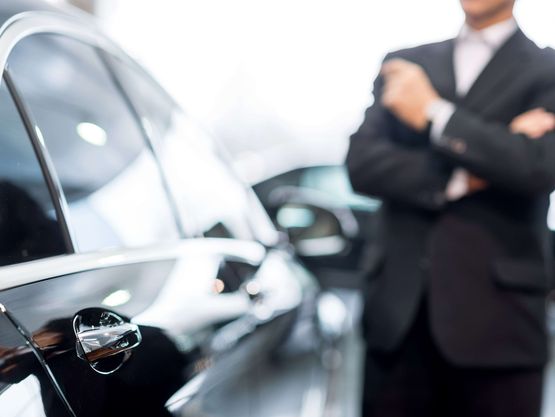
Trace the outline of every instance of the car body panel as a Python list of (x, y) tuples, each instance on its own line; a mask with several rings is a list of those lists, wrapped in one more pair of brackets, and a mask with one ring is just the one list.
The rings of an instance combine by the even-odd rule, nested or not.
[[(248, 410), (250, 398), (247, 392), (230, 394), (227, 390), (241, 386), (241, 380), (283, 336), (291, 325), (295, 311), (302, 299), (302, 288), (291, 276), (284, 257), (277, 253), (261, 257), (261, 247), (253, 242), (232, 242), (227, 251), (221, 249), (228, 242), (208, 239), (201, 239), (195, 249), (195, 242), (189, 242), (182, 255), (173, 259), (139, 262), (109, 266), (47, 279), (3, 291), (0, 300), (30, 333), (76, 414), (80, 416), (135, 414), (148, 410), (148, 415), (167, 415), (169, 408), (180, 415), (224, 416), (221, 409), (211, 410), (213, 404), (223, 404)], [(138, 325), (142, 334), (142, 342), (120, 369), (109, 376), (98, 374), (76, 354), (75, 336), (72, 324), (76, 313), (88, 307), (97, 307), (114, 312)], [(233, 264), (235, 273), (239, 270), (236, 265), (245, 265), (244, 282), (235, 282), (237, 276), (226, 273), (227, 262)], [(258, 291), (254, 299), (248, 291), (249, 284)], [(247, 259), (240, 255), (246, 252), (250, 254)], [(234, 253), (233, 246), (242, 248)]]
[(4, 306), (0, 306), (0, 409), (3, 417), (44, 417), (47, 409), (49, 414), (64, 417), (68, 417), (72, 415), (52, 380), (47, 370), (42, 366), (40, 355), (37, 356), (34, 348), (20, 331), (17, 326), (7, 314)]

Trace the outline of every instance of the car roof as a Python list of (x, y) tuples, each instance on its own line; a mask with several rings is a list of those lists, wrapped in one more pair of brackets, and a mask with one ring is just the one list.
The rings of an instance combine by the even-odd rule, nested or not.
[(56, 12), (56, 13), (68, 16), (77, 16), (82, 17), (86, 15), (84, 12), (81, 12), (76, 8), (69, 6), (63, 6), (51, 3), (41, 0), (0, 0), (0, 27), (6, 23), (10, 19), (14, 16), (24, 12), (40, 11), (41, 12)]

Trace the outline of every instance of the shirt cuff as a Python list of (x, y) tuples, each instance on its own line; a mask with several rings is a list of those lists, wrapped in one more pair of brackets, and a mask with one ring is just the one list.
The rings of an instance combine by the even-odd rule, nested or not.
[(468, 192), (468, 181), (469, 175), (467, 171), (461, 168), (458, 168), (454, 170), (452, 175), (447, 185), (445, 193), (446, 199), (449, 201), (455, 201), (460, 199), (465, 196)]
[(431, 124), (430, 137), (433, 142), (437, 144), (441, 142), (443, 133), (449, 121), (456, 110), (456, 106), (452, 103), (444, 99), (440, 98), (433, 101), (426, 109), (426, 114)]

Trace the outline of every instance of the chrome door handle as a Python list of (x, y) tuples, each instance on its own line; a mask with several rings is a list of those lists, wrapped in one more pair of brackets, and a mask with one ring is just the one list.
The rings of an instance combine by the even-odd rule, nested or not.
[[(76, 340), (76, 347), (77, 355), (80, 359), (88, 361), (92, 368), (98, 372), (105, 374), (114, 372), (129, 358), (132, 349), (136, 348), (143, 340), (138, 326), (125, 321), (119, 316), (113, 312), (99, 309), (88, 309), (80, 312), (75, 316), (73, 323)], [(119, 355), (120, 361), (115, 357)]]
[(121, 325), (84, 331), (77, 334), (78, 341), (81, 343), (82, 350), (77, 354), (91, 362), (100, 360), (132, 349), (139, 345), (141, 340), (140, 332), (137, 325), (129, 323), (125, 323)]

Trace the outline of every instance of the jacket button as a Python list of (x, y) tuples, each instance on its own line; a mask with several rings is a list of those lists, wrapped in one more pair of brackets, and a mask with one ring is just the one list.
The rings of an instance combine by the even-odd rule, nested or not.
[(466, 152), (467, 148), (467, 146), (466, 142), (462, 139), (455, 138), (450, 140), (450, 147), (454, 152), (458, 154), (462, 154)]

